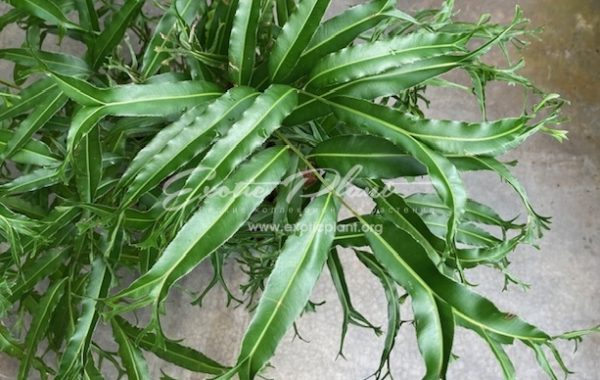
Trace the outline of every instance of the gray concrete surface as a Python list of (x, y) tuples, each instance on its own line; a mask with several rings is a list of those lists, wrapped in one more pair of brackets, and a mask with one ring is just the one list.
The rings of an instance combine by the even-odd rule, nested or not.
[[(526, 187), (534, 204), (542, 214), (553, 216), (552, 230), (546, 234), (539, 251), (523, 247), (512, 255), (512, 273), (533, 285), (527, 293), (514, 288), (502, 294), (502, 276), (490, 270), (469, 271), (469, 280), (481, 284), (477, 290), (496, 302), (502, 309), (518, 314), (552, 334), (600, 324), (600, 251), (597, 246), (600, 239), (600, 134), (597, 121), (600, 116), (600, 3), (596, 0), (520, 0), (522, 7), (534, 26), (546, 26), (542, 41), (533, 42), (524, 52), (528, 67), (523, 72), (544, 89), (559, 93), (573, 103), (566, 110), (570, 140), (561, 145), (545, 135), (534, 138), (508, 157), (521, 162), (516, 171)], [(299, 330), (310, 343), (301, 342), (290, 334), (284, 339), (266, 376), (274, 379), (309, 380), (316, 379), (349, 380), (366, 378), (377, 366), (383, 340), (362, 329), (350, 328), (345, 347), (346, 360), (336, 357), (340, 333), (341, 311), (328, 275), (325, 271), (311, 299), (326, 302), (317, 313), (304, 316), (298, 323)], [(165, 326), (172, 338), (184, 338), (186, 343), (228, 364), (235, 362), (241, 336), (251, 317), (245, 309), (226, 309), (224, 293), (213, 290), (202, 309), (189, 305), (190, 296), (178, 292), (170, 298)], [(460, 380), (501, 379), (500, 370), (485, 344), (472, 333), (458, 328), (453, 351), (459, 358), (451, 364), (448, 378)], [(342, 254), (356, 306), (376, 323), (385, 326), (385, 309), (384, 296), (379, 285), (350, 254)], [(600, 378), (600, 335), (585, 339), (575, 354), (570, 343), (558, 344), (569, 366), (577, 372), (571, 378), (592, 380)], [(392, 362), (394, 379), (420, 379), (423, 371), (412, 328), (404, 325), (397, 340)], [(505, 216), (514, 215), (519, 206), (506, 187), (494, 176), (477, 175), (467, 177), (470, 194), (499, 208)], [(470, 120), (478, 118), (478, 109), (473, 99), (448, 89), (429, 92), (433, 104), (429, 116)], [(516, 1), (478, 1), (456, 0), (460, 18), (474, 21), (481, 12), (492, 13), (494, 20), (506, 22), (511, 19)], [(515, 90), (494, 86), (489, 93), (490, 118), (518, 114), (522, 108), (522, 99)], [(536, 365), (532, 352), (522, 345), (517, 344), (507, 350), (515, 362), (519, 379), (547, 379)], [(201, 379), (205, 377), (176, 369), (148, 354), (153, 378), (158, 378), (161, 369), (177, 379)], [(208, 282), (211, 272), (209, 265), (203, 265), (185, 280), (185, 285), (197, 289)], [(15, 373), (14, 362), (0, 356), (0, 375), (11, 379)], [(402, 9), (422, 8), (439, 2), (402, 0)], [(240, 281), (240, 273), (231, 267), (227, 274), (233, 286)], [(0, 44), (10, 43), (12, 36), (2, 33)], [(340, 8), (354, 1), (333, 1), (335, 8)], [(405, 307), (403, 317), (410, 319), (410, 309)], [(363, 207), (368, 207), (360, 200), (355, 200)]]

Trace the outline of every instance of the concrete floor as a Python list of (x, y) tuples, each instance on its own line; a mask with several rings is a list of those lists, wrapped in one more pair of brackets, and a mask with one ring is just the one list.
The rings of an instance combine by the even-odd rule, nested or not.
[[(565, 113), (569, 118), (569, 141), (561, 144), (545, 136), (535, 137), (507, 158), (520, 160), (516, 171), (538, 210), (544, 215), (553, 215), (552, 230), (546, 234), (539, 250), (520, 248), (512, 257), (512, 271), (518, 277), (533, 285), (527, 293), (514, 288), (502, 294), (502, 277), (491, 270), (477, 270), (469, 273), (470, 280), (481, 285), (477, 290), (493, 300), (503, 309), (517, 314), (553, 334), (600, 324), (600, 250), (596, 247), (600, 237), (600, 132), (597, 121), (600, 117), (600, 2), (596, 0), (520, 0), (522, 7), (534, 26), (546, 26), (542, 41), (535, 41), (523, 52), (528, 63), (523, 72), (545, 90), (559, 93), (572, 102)], [(377, 366), (383, 340), (364, 330), (351, 327), (346, 340), (345, 360), (336, 357), (340, 333), (341, 311), (328, 275), (325, 271), (311, 299), (326, 302), (316, 313), (305, 316), (298, 322), (299, 331), (310, 343), (294, 340), (292, 334), (284, 339), (267, 373), (267, 378), (301, 380), (324, 379), (340, 380), (365, 379)], [(224, 293), (213, 290), (202, 309), (188, 305), (190, 297), (182, 293), (171, 296), (166, 327), (172, 338), (184, 338), (186, 343), (225, 363), (232, 364), (235, 360), (242, 334), (250, 318), (245, 309), (226, 309)], [(456, 335), (453, 353), (461, 357), (451, 364), (448, 378), (462, 380), (501, 379), (500, 371), (486, 345), (472, 333), (459, 328)], [(355, 305), (376, 323), (385, 326), (385, 302), (380, 286), (350, 254), (342, 256), (349, 279)], [(600, 378), (600, 335), (585, 339), (575, 354), (570, 343), (559, 344), (569, 367), (577, 372), (570, 378), (591, 380)], [(392, 362), (394, 379), (420, 379), (423, 371), (412, 328), (405, 325), (398, 336)], [(505, 216), (515, 215), (519, 205), (494, 176), (477, 175), (466, 178), (471, 196), (498, 207)], [(478, 119), (478, 109), (472, 99), (454, 91), (436, 90), (429, 93), (433, 103), (429, 116), (470, 120)], [(511, 19), (516, 1), (456, 1), (462, 19), (476, 20), (481, 12), (490, 12), (495, 20), (507, 22)], [(514, 115), (522, 110), (522, 101), (515, 91), (504, 87), (492, 87), (489, 96), (490, 118)], [(547, 379), (537, 366), (532, 353), (521, 344), (507, 349), (516, 366), (519, 379)], [(147, 354), (153, 378), (158, 378), (161, 368), (177, 379), (201, 379), (205, 377), (175, 369)], [(207, 283), (211, 273), (209, 265), (203, 265), (184, 281), (186, 286), (196, 289)], [(13, 378), (16, 373), (15, 363), (0, 355), (0, 377)], [(403, 10), (434, 5), (439, 1), (405, 1), (400, 1)], [(231, 268), (227, 274), (234, 286), (240, 279), (240, 274)], [(335, 8), (341, 8), (354, 1), (333, 1)], [(0, 44), (8, 43), (10, 37), (3, 33)], [(410, 319), (410, 310), (405, 307), (403, 318)]]

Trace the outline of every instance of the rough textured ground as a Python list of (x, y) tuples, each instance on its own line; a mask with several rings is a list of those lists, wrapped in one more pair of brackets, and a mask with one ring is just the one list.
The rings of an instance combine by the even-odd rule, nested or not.
[[(597, 245), (600, 240), (600, 132), (597, 121), (600, 117), (600, 3), (596, 0), (520, 0), (522, 7), (534, 26), (546, 26), (542, 41), (533, 43), (523, 52), (528, 63), (524, 73), (545, 89), (560, 93), (573, 103), (566, 110), (570, 140), (562, 145), (547, 137), (541, 136), (528, 142), (509, 158), (519, 160), (520, 164), (516, 170), (541, 214), (553, 215), (553, 229), (545, 236), (540, 250), (520, 249), (512, 257), (514, 274), (534, 285), (526, 293), (514, 288), (508, 293), (501, 293), (502, 277), (491, 271), (479, 270), (469, 274), (473, 282), (486, 282), (477, 288), (504, 309), (518, 314), (551, 333), (600, 324), (600, 250)], [(291, 334), (285, 338), (267, 375), (271, 378), (286, 380), (337, 379), (343, 380), (362, 379), (370, 375), (377, 365), (383, 340), (366, 331), (351, 327), (346, 341), (345, 360), (336, 357), (339, 341), (341, 314), (331, 282), (324, 272), (312, 300), (326, 302), (317, 313), (306, 316), (298, 322), (299, 331), (310, 343), (294, 340)], [(185, 342), (226, 363), (234, 363), (242, 333), (250, 319), (244, 309), (226, 309), (224, 293), (215, 290), (206, 300), (202, 309), (188, 305), (190, 297), (179, 293), (171, 298), (166, 328), (173, 338), (185, 338)], [(451, 364), (448, 378), (461, 380), (500, 379), (500, 371), (486, 345), (470, 332), (458, 329), (453, 352), (461, 358)], [(356, 306), (377, 323), (386, 326), (384, 297), (378, 283), (348, 254), (343, 259)], [(395, 379), (419, 379), (424, 371), (411, 327), (404, 326), (398, 338), (392, 362)], [(600, 335), (587, 339), (573, 355), (571, 344), (560, 345), (569, 366), (577, 372), (572, 379), (598, 379), (600, 372)], [(473, 100), (458, 92), (436, 90), (429, 93), (433, 103), (429, 114), (438, 117), (472, 120), (478, 118), (478, 110)], [(475, 176), (467, 179), (472, 197), (498, 206), (505, 216), (514, 215), (518, 205), (498, 179), (491, 176)], [(483, 12), (491, 13), (495, 20), (507, 22), (512, 16), (516, 1), (457, 1), (460, 18), (474, 20)], [(522, 108), (522, 100), (514, 90), (499, 86), (490, 92), (490, 118), (519, 113)], [(535, 363), (532, 353), (521, 344), (508, 349), (517, 367), (519, 379), (546, 379)], [(161, 367), (177, 379), (199, 379), (204, 377), (173, 369), (147, 354), (154, 376), (158, 379)], [(196, 289), (207, 282), (212, 272), (206, 264), (193, 273), (185, 282)], [(13, 378), (16, 373), (15, 363), (0, 355), (0, 378)], [(435, 5), (438, 1), (414, 1), (402, 0), (403, 10)], [(6, 30), (0, 37), (0, 47), (13, 46), (18, 40)], [(336, 9), (359, 2), (333, 0)], [(234, 285), (240, 278), (240, 274), (231, 270), (228, 275)], [(7, 77), (10, 66), (1, 64), (0, 75)], [(410, 319), (410, 311), (406, 309), (403, 316)]]

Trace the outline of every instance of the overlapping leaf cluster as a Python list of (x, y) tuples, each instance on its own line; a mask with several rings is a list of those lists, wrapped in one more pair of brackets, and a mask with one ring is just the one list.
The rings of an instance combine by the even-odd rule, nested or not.
[[(102, 371), (145, 380), (149, 375), (142, 350), (188, 370), (215, 375), (219, 378), (255, 379), (302, 312), (315, 307), (308, 298), (326, 264), (344, 311), (342, 345), (349, 323), (382, 332), (353, 306), (337, 247), (349, 247), (382, 285), (389, 305), (384, 349), (374, 374), (379, 379), (389, 375), (389, 356), (402, 321), (399, 307), (407, 295), (411, 302), (418, 345), (425, 362), (425, 379), (444, 378), (450, 361), (455, 326), (473, 330), (487, 342), (507, 379), (515, 378), (515, 370), (503, 347), (517, 340), (530, 347), (549, 377), (556, 378), (548, 353), (566, 370), (549, 334), (498, 308), (473, 291), (463, 272), (483, 264), (503, 271), (508, 281), (517, 281), (507, 272), (508, 256), (520, 244), (534, 244), (550, 221), (536, 212), (522, 187), (499, 157), (539, 131), (562, 140), (564, 133), (555, 129), (563, 101), (556, 95), (542, 93), (517, 72), (521, 64), (493, 67), (480, 60), (493, 49), (507, 52), (523, 44), (526, 23), (519, 10), (510, 25), (494, 25), (486, 15), (477, 24), (453, 21), (452, 0), (410, 16), (396, 8), (391, 0), (370, 0), (324, 21), (330, 0), (177, 0), (157, 2), (159, 12), (141, 0), (9, 0), (9, 11), (0, 17), (0, 30), (17, 25), (25, 31), (21, 47), (0, 49), (0, 59), (15, 63), (12, 79), (2, 81), (0, 113), (0, 273), (1, 351), (20, 360), (19, 378), (26, 379), (34, 372), (59, 379), (102, 378)], [(215, 274), (210, 286), (193, 302), (199, 305), (209, 288), (221, 283), (231, 302), (246, 302), (255, 314), (243, 338), (237, 363), (222, 364), (165, 336), (159, 324), (170, 289), (203, 261), (211, 259)], [(460, 175), (472, 171), (491, 171), (511, 186), (522, 202), (527, 219), (504, 220), (495, 210), (469, 198)], [(482, 123), (425, 119), (421, 110), (426, 86), (454, 87), (472, 92), (482, 108)], [(518, 117), (486, 121), (486, 84), (492, 80), (518, 85), (535, 103)], [(356, 212), (344, 196), (341, 175), (372, 196), (376, 206), (368, 216)], [(404, 195), (388, 188), (383, 180), (422, 177), (430, 179), (435, 193)], [(221, 268), (229, 260), (237, 260), (248, 277), (240, 292), (228, 290)], [(111, 328), (119, 352), (104, 347), (94, 333), (102, 324)], [(473, 81), (468, 85), (451, 82), (443, 74), (462, 69)], [(61, 52), (60, 45), (72, 40), (86, 49), (80, 57)], [(150, 309), (150, 323), (135, 327), (132, 315)], [(253, 230), (255, 223), (295, 226), (292, 230)], [(354, 216), (338, 223), (339, 209), (347, 208)], [(575, 340), (586, 332), (574, 332), (560, 337)], [(136, 273), (134, 281), (120, 273)]]

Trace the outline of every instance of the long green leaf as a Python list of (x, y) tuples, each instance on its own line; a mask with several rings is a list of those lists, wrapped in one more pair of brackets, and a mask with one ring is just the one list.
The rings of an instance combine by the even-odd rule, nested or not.
[(175, 136), (171, 136), (165, 148), (146, 161), (144, 165), (128, 188), (123, 200), (123, 205), (127, 205), (146, 191), (154, 187), (167, 176), (188, 162), (209, 146), (212, 141), (225, 133), (234, 121), (238, 119), (245, 110), (259, 94), (248, 88), (236, 87), (209, 105), (205, 112), (195, 117), (195, 119)]
[(33, 318), (25, 340), (25, 357), (20, 363), (18, 379), (27, 379), (30, 367), (37, 351), (39, 343), (49, 327), (49, 322), (60, 299), (64, 290), (66, 278), (64, 278), (57, 282), (53, 283), (40, 300), (36, 309), (33, 314)]
[(257, 373), (269, 360), (283, 336), (303, 310), (326, 261), (328, 251), (333, 240), (338, 209), (332, 192), (317, 198), (306, 208), (296, 227), (299, 233), (287, 239), (270, 276), (254, 316), (244, 336), (238, 360), (239, 374), (241, 380), (253, 379)]
[(488, 300), (451, 279), (440, 273), (433, 263), (428, 258), (420, 245), (408, 234), (397, 228), (383, 228), (383, 233), (379, 233), (370, 227), (366, 234), (377, 258), (397, 281), (409, 288), (416, 287), (422, 288), (438, 300), (449, 305), (458, 323), (468, 328), (475, 327), (483, 329), (490, 334), (510, 340), (515, 339), (534, 344), (543, 344), (551, 340), (549, 336), (535, 327), (514, 316), (500, 311)]
[(9, 182), (0, 185), (0, 195), (4, 196), (18, 194), (32, 191), (54, 185), (60, 182), (60, 174), (61, 174), (57, 168), (39, 168), (29, 173), (16, 178)]
[(256, 51), (258, 26), (261, 5), (259, 0), (239, 0), (237, 5), (229, 42), (229, 71), (231, 79), (235, 84), (242, 85), (246, 85), (250, 84), (252, 77)]
[(40, 104), (36, 108), (27, 118), (22, 121), (8, 142), (4, 151), (0, 159), (9, 159), (18, 152), (31, 141), (31, 137), (37, 132), (58, 112), (63, 108), (67, 101), (67, 97), (59, 90), (55, 90), (48, 94), (48, 98)]
[[(426, 254), (410, 235), (398, 229), (394, 231), (390, 228), (385, 228), (383, 236), (373, 230), (369, 230), (365, 233), (377, 259), (387, 270), (391, 277), (406, 289), (411, 297), (411, 303), (415, 319), (419, 349), (425, 361), (426, 371), (424, 378), (432, 380), (444, 378), (450, 356), (454, 330), (454, 319), (449, 307), (443, 299), (436, 298), (436, 294), (431, 290), (426, 282), (413, 273), (411, 269), (396, 263), (391, 259), (396, 257), (400, 238), (403, 243), (402, 249), (409, 249), (415, 246), (419, 249), (406, 251), (402, 253), (413, 255), (422, 255), (421, 261), (428, 260)], [(394, 239), (388, 235), (395, 234)]]
[(81, 27), (75, 24), (68, 19), (63, 12), (60, 7), (56, 4), (54, 0), (8, 0), (9, 3), (18, 9), (24, 10), (32, 15), (40, 18), (51, 23), (53, 23), (66, 29), (77, 29), (81, 30)]
[(303, 74), (310, 70), (313, 63), (322, 57), (346, 47), (351, 43), (362, 33), (370, 29), (378, 24), (387, 17), (385, 13), (393, 7), (393, 2), (389, 0), (373, 0), (367, 3), (357, 5), (326, 21), (319, 26), (311, 40), (302, 54), (296, 68), (296, 75)]
[(67, 138), (67, 149), (70, 153), (83, 137), (104, 117), (108, 115), (127, 116), (163, 116), (169, 114), (177, 113), (217, 97), (221, 94), (220, 88), (213, 84), (206, 82), (186, 82), (120, 86), (113, 89), (100, 89), (85, 82), (70, 78), (55, 76), (60, 86), (66, 94), (76, 101), (89, 107), (84, 107), (74, 115)]
[(426, 175), (427, 171), (425, 167), (402, 149), (384, 138), (366, 135), (344, 135), (331, 138), (319, 144), (307, 157), (314, 159), (319, 167), (326, 169), (332, 169), (344, 176), (350, 173), (359, 178), (372, 178), (385, 179), (409, 176), (419, 176)]
[(95, 127), (84, 138), (76, 151), (74, 156), (75, 160), (74, 162), (76, 181), (76, 185), (82, 201), (88, 203), (92, 203), (101, 180), (102, 174), (102, 150), (99, 127)]
[(325, 88), (357, 79), (374, 75), (421, 60), (463, 51), (465, 45), (468, 40), (468, 35), (458, 34), (421, 32), (397, 37), (387, 41), (379, 41), (372, 43), (362, 44), (344, 49), (339, 52), (327, 56), (317, 63), (312, 70), (308, 81), (306, 85), (308, 89)]
[(384, 106), (376, 105), (367, 101), (343, 97), (338, 97), (332, 104), (335, 114), (343, 121), (361, 130), (365, 130), (371, 133), (386, 138), (405, 149), (414, 157), (426, 166), (435, 189), (451, 211), (450, 217), (448, 221), (447, 242), (453, 242), (460, 217), (464, 211), (466, 196), (463, 184), (458, 172), (452, 163), (443, 156), (431, 150), (407, 133), (400, 127), (396, 125), (396, 118), (400, 112)]
[(139, 380), (144, 380), (149, 378), (149, 373), (147, 365), (142, 353), (136, 346), (134, 341), (129, 337), (119, 323), (117, 323), (116, 319), (112, 319), (111, 324), (114, 338), (118, 345), (120, 358), (126, 370), (128, 379)]
[(21, 91), (19, 95), (19, 100), (9, 107), (4, 107), (0, 108), (0, 121), (17, 116), (33, 108), (48, 97), (48, 94), (52, 94), (57, 89), (57, 84), (49, 78), (45, 78), (35, 82)]
[(120, 317), (116, 316), (113, 320), (113, 323), (117, 323), (123, 331), (143, 349), (151, 352), (161, 359), (192, 371), (218, 375), (225, 371), (226, 367), (192, 348), (186, 347), (174, 341), (166, 340), (161, 345), (155, 334), (144, 331), (133, 326)]
[[(30, 139), (20, 150), (12, 155), (11, 160), (20, 163), (44, 166), (50, 166), (59, 164), (59, 159), (51, 152), (49, 147), (41, 141)], [(4, 157), (6, 155), (5, 151), (9, 141), (14, 140), (14, 133), (7, 130), (0, 130), (0, 157)]]
[(283, 83), (292, 73), (302, 53), (310, 41), (318, 27), (323, 16), (329, 4), (330, 0), (302, 0), (295, 11), (291, 15), (282, 30), (276, 41), (269, 58), (269, 73), (271, 78), (274, 83)]
[(386, 376), (381, 376), (384, 369), (387, 363), (389, 369), (390, 356), (393, 349), (398, 332), (401, 324), (400, 307), (400, 297), (398, 293), (397, 286), (389, 275), (382, 266), (378, 263), (373, 255), (362, 251), (355, 250), (356, 255), (363, 264), (378, 278), (381, 283), (385, 293), (386, 299), (388, 303), (387, 314), (388, 322), (384, 346), (380, 361), (380, 365), (374, 375), (378, 378), (385, 378)]
[(272, 85), (262, 94), (253, 103), (244, 113), (239, 121), (232, 125), (227, 134), (213, 145), (201, 162), (190, 174), (186, 181), (182, 192), (172, 201), (172, 207), (187, 207), (206, 187), (210, 188), (218, 184), (267, 139), (276, 130), (281, 126), (282, 121), (292, 110), (296, 104), (296, 89), (283, 85)]
[[(125, 298), (132, 298), (137, 301), (132, 305), (122, 306), (122, 308), (136, 308), (151, 303), (157, 304), (165, 297), (166, 293), (173, 283), (186, 274), (224, 243), (240, 228), (262, 201), (264, 197), (274, 189), (278, 180), (283, 176), (288, 159), (287, 148), (273, 148), (260, 153), (248, 162), (240, 166), (237, 171), (224, 182), (221, 187), (224, 191), (234, 189), (232, 194), (225, 196), (216, 195), (209, 198), (179, 232), (153, 267), (128, 287), (113, 297), (110, 302), (114, 304), (114, 312), (122, 309), (114, 303)], [(244, 193), (250, 189), (260, 190), (250, 195)]]
[(0, 59), (8, 60), (22, 66), (34, 68), (43, 72), (47, 69), (40, 66), (38, 59), (51, 71), (62, 75), (71, 76), (84, 76), (90, 74), (90, 69), (86, 62), (82, 59), (68, 54), (40, 51), (36, 51), (34, 56), (28, 49), (20, 48), (11, 48), (7, 49), (0, 49)]
[(121, 41), (130, 23), (138, 14), (145, 0), (126, 0), (124, 3), (112, 17), (110, 21), (102, 32), (94, 42), (93, 48), (88, 51), (88, 60), (93, 68), (97, 68), (101, 65), (105, 58)]

